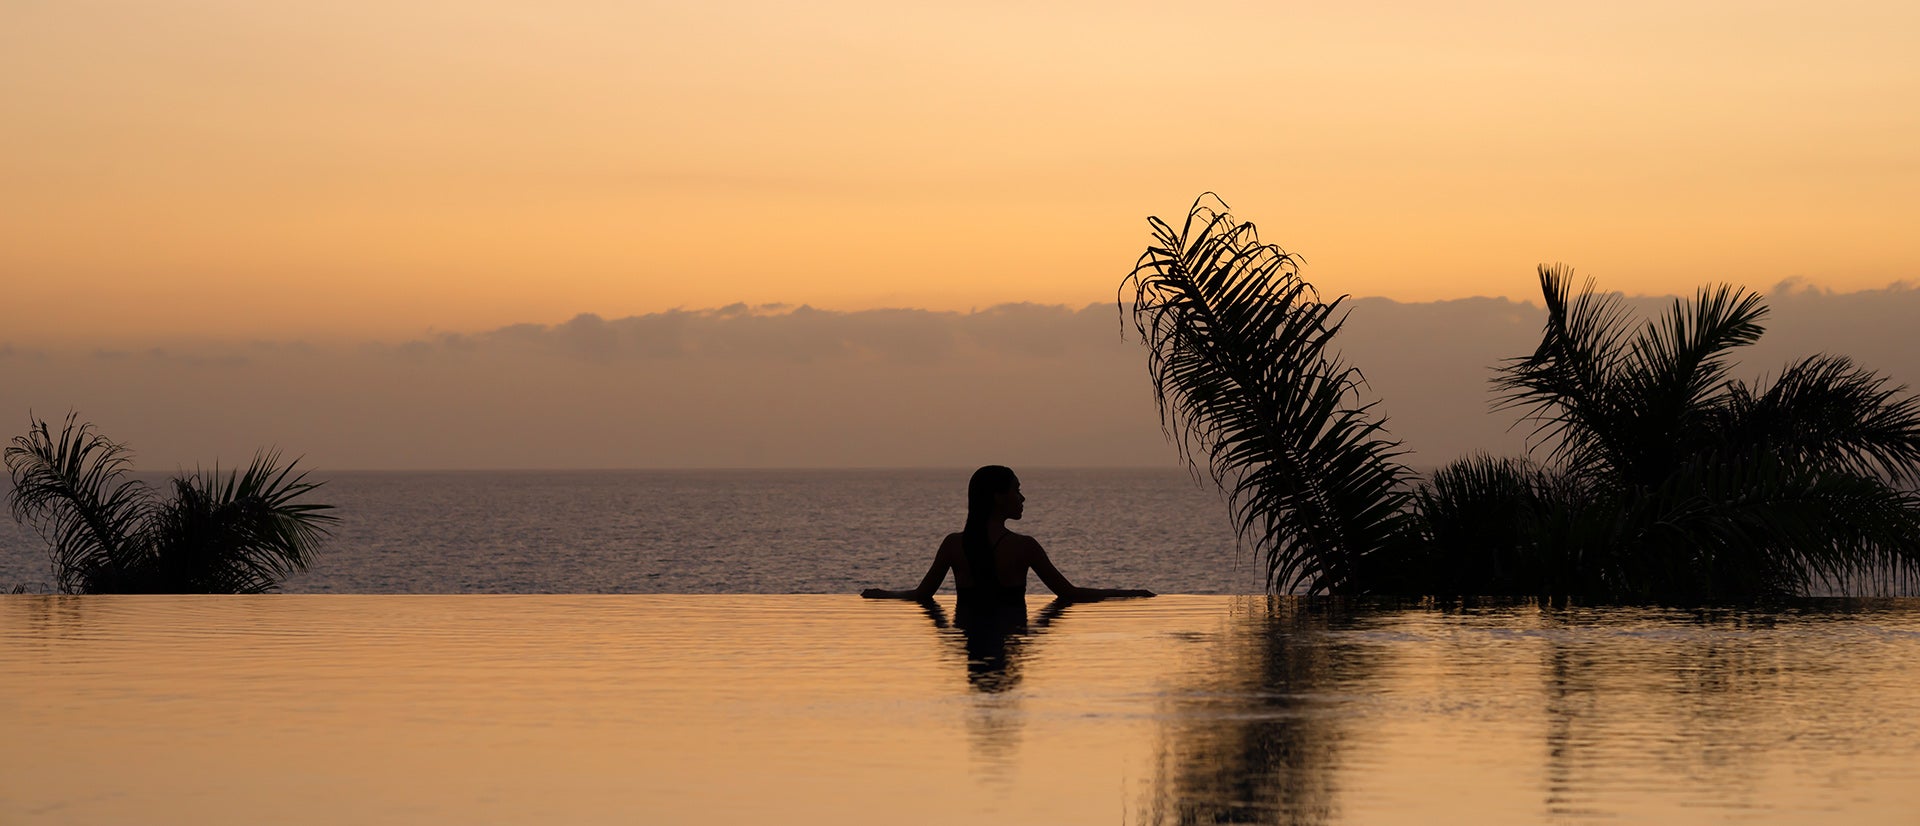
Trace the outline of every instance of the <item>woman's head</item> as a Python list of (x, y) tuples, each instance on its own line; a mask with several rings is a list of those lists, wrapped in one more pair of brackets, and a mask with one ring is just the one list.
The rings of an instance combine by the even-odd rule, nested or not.
[(973, 472), (968, 485), (968, 524), (972, 525), (996, 518), (1021, 519), (1024, 499), (1019, 489), (1019, 479), (1009, 467), (989, 464)]
[(992, 465), (978, 468), (969, 480), (967, 520), (962, 535), (962, 547), (972, 571), (993, 571), (993, 549), (987, 538), (990, 524), (999, 519), (1020, 519), (1024, 499), (1020, 493), (1018, 479), (1010, 469), (1003, 466)]

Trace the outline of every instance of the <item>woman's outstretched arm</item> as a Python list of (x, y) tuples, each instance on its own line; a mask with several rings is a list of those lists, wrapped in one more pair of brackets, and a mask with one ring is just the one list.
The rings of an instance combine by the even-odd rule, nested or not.
[(909, 590), (891, 590), (876, 588), (869, 588), (862, 591), (861, 597), (877, 599), (893, 599), (926, 600), (931, 599), (945, 579), (951, 566), (952, 555), (958, 548), (958, 533), (947, 537), (936, 552), (933, 562), (920, 584), (916, 588)]
[(1030, 566), (1046, 586), (1054, 592), (1060, 599), (1072, 602), (1087, 602), (1113, 598), (1151, 597), (1156, 595), (1148, 590), (1136, 589), (1083, 588), (1074, 585), (1060, 572), (1037, 542), (1032, 542), (1032, 556)]

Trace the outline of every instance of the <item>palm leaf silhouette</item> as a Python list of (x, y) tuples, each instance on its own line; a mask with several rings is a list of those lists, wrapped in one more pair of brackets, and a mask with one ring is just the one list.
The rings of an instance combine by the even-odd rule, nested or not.
[(1367, 556), (1387, 547), (1398, 529), (1411, 472), (1394, 460), (1398, 450), (1371, 404), (1359, 403), (1360, 372), (1344, 364), (1329, 345), (1345, 320), (1342, 297), (1326, 303), (1298, 273), (1298, 261), (1275, 245), (1260, 243), (1254, 224), (1236, 222), (1218, 199), (1204, 194), (1193, 206), (1179, 231), (1157, 218), (1149, 219), (1155, 239), (1121, 286), (1133, 292), (1132, 322), (1148, 349), (1149, 368), (1164, 429), (1191, 467), (1205, 470), (1229, 494), (1239, 534), (1264, 556), (1270, 588), (1318, 593), (1351, 591)]
[(258, 593), (274, 590), (286, 575), (305, 568), (336, 518), (325, 513), (329, 505), (296, 501), (319, 486), (273, 452), (258, 453), (244, 472), (197, 471), (171, 480), (172, 499), (160, 499), (149, 487), (129, 478), (130, 452), (70, 413), (61, 434), (54, 436), (45, 422), (35, 419), (26, 435), (15, 438), (3, 457), (15, 484), (9, 500), (16, 518), (33, 526), (50, 544), (57, 584), (62, 591), (84, 593)]
[(1634, 324), (1615, 296), (1597, 293), (1591, 280), (1574, 295), (1569, 272), (1543, 265), (1538, 272), (1548, 312), (1541, 345), (1533, 354), (1511, 361), (1498, 372), (1499, 406), (1524, 410), (1562, 483), (1555, 489), (1572, 495), (1520, 511), (1558, 513), (1536, 542), (1543, 554), (1577, 560), (1585, 593), (1635, 598), (1706, 599), (1780, 596), (1859, 579), (1870, 572), (1911, 570), (1920, 526), (1920, 502), (1896, 485), (1920, 482), (1920, 406), (1900, 388), (1840, 357), (1821, 355), (1794, 362), (1764, 391), (1730, 377), (1733, 350), (1759, 340), (1768, 310), (1759, 294), (1724, 285), (1700, 289), (1691, 301), (1675, 300), (1658, 320)]
[(1841, 472), (1883, 479), (1909, 487), (1920, 486), (1920, 404), (1911, 396), (1902, 397), (1903, 386), (1889, 387), (1889, 380), (1854, 365), (1847, 357), (1821, 354), (1788, 365), (1769, 387), (1759, 393), (1740, 381), (1730, 382), (1724, 405), (1724, 427), (1736, 441), (1763, 442), (1800, 461)]
[(126, 446), (102, 436), (90, 423), (79, 423), (76, 413), (69, 413), (61, 433), (54, 435), (45, 421), (34, 419), (27, 434), (13, 439), (3, 458), (12, 475), (10, 507), (16, 520), (30, 524), (51, 543), (56, 584), (64, 592), (96, 592), (107, 584), (100, 579), (136, 566), (143, 554), (141, 531), (152, 511), (151, 493), (143, 483), (127, 478), (131, 456)]
[(1271, 588), (1315, 593), (1500, 594), (1684, 601), (1767, 598), (1824, 591), (1889, 591), (1920, 568), (1920, 399), (1840, 356), (1818, 355), (1789, 364), (1772, 384), (1754, 387), (1731, 377), (1735, 351), (1760, 339), (1768, 309), (1760, 295), (1731, 285), (1707, 286), (1649, 321), (1635, 321), (1618, 295), (1599, 292), (1590, 279), (1576, 292), (1570, 271), (1556, 265), (1538, 268), (1547, 316), (1538, 348), (1497, 368), (1496, 409), (1519, 409), (1544, 460), (1469, 457), (1416, 484), (1372, 405), (1359, 402), (1360, 375), (1330, 347), (1344, 320), (1343, 297), (1327, 303), (1300, 276), (1296, 259), (1236, 220), (1209, 193), (1195, 202), (1180, 230), (1151, 218), (1154, 240), (1122, 285), (1133, 290), (1133, 321), (1144, 342), (1163, 428), (1196, 473), (1201, 466), (1227, 492), (1240, 536), (1264, 552)]

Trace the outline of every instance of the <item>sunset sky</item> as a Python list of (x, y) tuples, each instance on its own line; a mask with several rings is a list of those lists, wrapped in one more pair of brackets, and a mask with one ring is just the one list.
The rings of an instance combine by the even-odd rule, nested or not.
[(160, 469), (239, 459), (274, 444), (323, 468), (1100, 465), (1169, 465), (1138, 344), (1121, 340), (1114, 290), (1148, 240), (1147, 215), (1177, 217), (1207, 189), (1296, 254), (1323, 291), (1368, 296), (1341, 344), (1370, 377), (1393, 429), (1425, 463), (1474, 449), (1516, 451), (1521, 433), (1487, 412), (1486, 371), (1537, 337), (1533, 273), (1536, 263), (1562, 261), (1626, 294), (1672, 295), (1718, 279), (1775, 291), (1777, 332), (1744, 370), (1750, 377), (1793, 356), (1837, 348), (1902, 382), (1920, 383), (1920, 356), (1899, 341), (1920, 290), (1920, 5), (1909, 2), (1531, 4), (1030, 3), (507, 3), (14, 0), (0, 5), (0, 365), (0, 436), (75, 409)]
[(0, 7), (0, 268), (10, 312), (0, 342), (50, 347), (142, 345), (163, 339), (405, 339), (433, 331), (478, 331), (515, 323), (777, 302), (851, 311), (885, 306), (956, 310), (1014, 301), (1078, 305), (1107, 300), (1146, 240), (1144, 217), (1176, 214), (1209, 188), (1307, 262), (1307, 276), (1331, 291), (1417, 301), (1478, 295), (1530, 298), (1534, 263), (1564, 260), (1628, 293), (1673, 293), (1718, 278), (1764, 288), (1792, 275), (1838, 291), (1882, 287), (1920, 272), (1920, 6), (1910, 2), (1738, 3), (1211, 3), (1202, 9), (1131, 3), (501, 3), (14, 0)]

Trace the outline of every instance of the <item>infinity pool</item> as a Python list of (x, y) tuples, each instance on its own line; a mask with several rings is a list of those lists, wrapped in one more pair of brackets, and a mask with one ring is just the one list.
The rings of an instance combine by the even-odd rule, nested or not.
[(1811, 602), (1767, 611), (1590, 608), (1531, 604), (1361, 604), (1265, 597), (1177, 597), (1062, 607), (1036, 603), (1025, 633), (973, 639), (948, 625), (951, 608), (841, 596), (404, 596), (92, 597), (0, 596), (0, 823), (295, 823), (1515, 823), (1612, 821), (1913, 823), (1920, 815), (1920, 600)]

